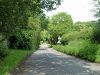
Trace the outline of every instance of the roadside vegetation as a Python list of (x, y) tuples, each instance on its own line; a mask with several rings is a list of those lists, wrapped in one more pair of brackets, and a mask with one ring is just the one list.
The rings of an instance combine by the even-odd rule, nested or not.
[(21, 62), (23, 62), (25, 58), (26, 58), (36, 50), (32, 51), (34, 50), (26, 50), (26, 51), (15, 49), (10, 49), (10, 51), (9, 55), (8, 55), (4, 58), (2, 58), (4, 59), (0, 61), (0, 75), (9, 75), (9, 72), (14, 70)]
[[(51, 34), (52, 40), (51, 40), (52, 44), (51, 42), (52, 46), (53, 44), (53, 48), (61, 52), (74, 56), (87, 60), (94, 62), (99, 62), (100, 64), (100, 18), (99, 20), (100, 16), (100, 12), (96, 11), (99, 10), (98, 6), (100, 6), (99, 1), (96, 0), (94, 1), (95, 7), (94, 9), (96, 13), (95, 16), (99, 19), (95, 21), (81, 22), (79, 22), (73, 23), (69, 16), (70, 15), (65, 14), (67, 18), (66, 19), (64, 15), (60, 16), (62, 13), (57, 14), (52, 17), (50, 21), (49, 33), (50, 32), (54, 32), (53, 33), (55, 32), (54, 36), (52, 33)], [(57, 39), (60, 35), (61, 39), (60, 41), (61, 41), (60, 45), (59, 43), (56, 42), (59, 40), (60, 39)], [(55, 27), (57, 24), (59, 28)], [(53, 39), (54, 41), (52, 43), (52, 41)], [(56, 41), (55, 43), (54, 40), (55, 41)], [(58, 16), (60, 17), (57, 17)], [(55, 39), (56, 37), (56, 40)]]
[(54, 48), (57, 50), (73, 56), (80, 57), (80, 58), (95, 62), (100, 62), (100, 46), (99, 37), (98, 33), (100, 32), (96, 32), (97, 30), (96, 31), (95, 27), (97, 24), (97, 22), (95, 21), (92, 21), (88, 22), (78, 22), (74, 24), (73, 25), (72, 29), (69, 31), (65, 33), (61, 36), (61, 43), (62, 44), (58, 45), (59, 44), (53, 45), (53, 49)]
[[(41, 34), (41, 31), (47, 28), (48, 18), (45, 16), (44, 11), (50, 11), (56, 9), (56, 6), (60, 5), (61, 1), (62, 0), (53, 0), (49, 1), (43, 0), (9, 0), (1, 0), (0, 3), (0, 75), (8, 75), (8, 73), (14, 69), (23, 59), (32, 53), (36, 50), (38, 49), (40, 43), (41, 37), (40, 32)], [(55, 8), (54, 6), (55, 4)]]
[(50, 18), (45, 15), (44, 12), (45, 11), (49, 11), (54, 10), (60, 5), (62, 0), (9, 0), (1, 0), (0, 3), (0, 75), (7, 75), (24, 59), (29, 55), (38, 49), (40, 43), (44, 43), (45, 42), (51, 44), (51, 46), (59, 51), (63, 52), (67, 54), (91, 61), (96, 62), (100, 62), (100, 10), (99, 12), (100, 1), (98, 0), (93, 0), (94, 4), (95, 5), (93, 10), (96, 12), (95, 16), (96, 16), (98, 20), (94, 21), (83, 22), (79, 22), (73, 23), (73, 20), (70, 14), (65, 12), (59, 12), (59, 13), (54, 15)]

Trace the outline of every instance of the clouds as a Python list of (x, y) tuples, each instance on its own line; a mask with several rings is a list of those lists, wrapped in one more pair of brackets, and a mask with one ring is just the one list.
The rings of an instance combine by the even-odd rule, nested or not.
[(96, 19), (93, 17), (93, 12), (91, 12), (91, 9), (93, 9), (92, 0), (64, 0), (57, 10), (54, 10), (45, 14), (49, 15), (47, 16), (51, 16), (59, 12), (66, 12), (72, 15), (72, 17), (74, 21), (74, 22), (79, 21), (88, 21)]

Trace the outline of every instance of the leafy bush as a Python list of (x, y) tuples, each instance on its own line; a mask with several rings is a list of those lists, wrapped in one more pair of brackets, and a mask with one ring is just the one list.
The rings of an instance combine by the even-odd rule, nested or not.
[[(21, 32), (17, 32), (11, 36), (10, 36), (8, 40), (9, 42), (9, 46), (10, 48), (21, 49), (26, 49), (24, 50), (31, 49), (35, 49), (38, 47), (35, 47), (39, 45), (39, 41), (38, 41), (40, 37), (38, 37), (40, 36), (36, 34), (38, 34), (35, 30), (34, 32), (32, 31), (28, 31), (30, 30), (26, 31), (28, 30)], [(38, 38), (38, 39), (37, 40), (37, 38)]]
[(61, 40), (62, 44), (66, 44), (67, 45), (69, 41), (81, 39), (91, 39), (91, 38), (93, 34), (93, 28), (91, 27), (87, 28), (86, 29), (84, 28), (79, 31), (71, 31), (63, 35)]
[(54, 46), (55, 50), (56, 48), (57, 50), (70, 55), (76, 56), (81, 58), (86, 59), (90, 61), (95, 61), (97, 52), (98, 49), (96, 45), (91, 43), (89, 40), (73, 40), (75, 41), (70, 41), (68, 45), (64, 46), (60, 45)]
[(93, 44), (89, 41), (85, 42), (84, 42), (83, 46), (80, 50), (79, 55), (81, 58), (90, 60), (91, 61), (95, 61), (96, 57), (96, 54), (98, 49), (96, 45), (97, 44)]
[(70, 15), (65, 12), (60, 12), (60, 13), (53, 15), (49, 22), (48, 26), (48, 30), (50, 35), (50, 40), (51, 44), (57, 44), (58, 38), (58, 36), (60, 36), (69, 31), (70, 30), (71, 30), (73, 23), (73, 21), (71, 15)]
[(72, 31), (63, 35), (61, 41), (63, 45), (67, 45), (69, 41), (73, 40), (79, 37), (80, 36), (77, 36), (79, 32), (75, 31), (74, 34)]
[[(99, 42), (100, 40), (100, 36), (99, 31), (100, 33), (100, 28), (99, 24), (100, 24), (99, 22), (97, 26), (95, 21), (91, 22), (93, 21), (90, 22), (78, 22), (73, 25), (73, 29), (69, 31), (62, 35), (62, 37), (61, 41), (63, 45), (64, 46), (60, 45), (55, 46), (53, 47), (59, 51), (63, 52), (67, 54), (79, 57), (87, 60), (92, 61), (100, 62), (100, 45), (98, 48), (97, 43), (93, 42), (95, 41)], [(95, 28), (94, 30), (94, 26), (96, 26)]]
[(29, 41), (31, 41), (29, 39), (25, 38), (26, 37), (22, 34), (17, 32), (17, 33), (9, 37), (8, 42), (9, 40), (9, 47), (12, 48), (22, 49), (26, 48), (27, 49), (30, 45)]
[(47, 30), (43, 30), (42, 32), (41, 30), (41, 41), (46, 42), (47, 42), (50, 36), (51, 35), (49, 35)]

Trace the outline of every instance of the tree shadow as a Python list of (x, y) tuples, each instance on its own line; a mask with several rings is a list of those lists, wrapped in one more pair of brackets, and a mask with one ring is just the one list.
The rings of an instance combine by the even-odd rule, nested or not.
[[(59, 55), (52, 53), (41, 53), (37, 54), (34, 54), (29, 58), (24, 63), (20, 65), (20, 67), (15, 70), (14, 73), (10, 74), (13, 75), (100, 75), (100, 70), (96, 70), (92, 68), (94, 67), (91, 68), (91, 63), (89, 62), (85, 62), (87, 61), (82, 60), (69, 56)], [(100, 66), (99, 64), (98, 66)]]

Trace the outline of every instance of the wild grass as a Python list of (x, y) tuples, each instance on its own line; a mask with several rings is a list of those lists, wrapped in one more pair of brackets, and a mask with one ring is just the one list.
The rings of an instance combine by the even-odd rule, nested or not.
[(4, 58), (3, 61), (0, 61), (0, 75), (9, 75), (9, 72), (13, 70), (24, 58), (33, 52), (34, 51), (28, 50), (23, 51), (25, 50), (14, 50), (10, 49), (10, 51), (9, 55)]
[(54, 45), (53, 48), (57, 50), (66, 54), (74, 56), (87, 60), (94, 62), (100, 62), (100, 44), (99, 46), (96, 44), (94, 44), (88, 40), (73, 40), (75, 41), (71, 41), (68, 45)]

